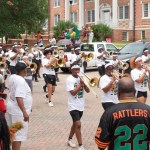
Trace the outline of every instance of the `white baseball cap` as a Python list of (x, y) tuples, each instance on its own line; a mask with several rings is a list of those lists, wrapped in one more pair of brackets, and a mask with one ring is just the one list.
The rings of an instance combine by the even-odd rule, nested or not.
[(139, 62), (137, 61), (142, 60), (142, 57), (137, 57), (135, 60), (135, 62)]
[(113, 66), (113, 64), (111, 63), (109, 63), (105, 65), (105, 69), (109, 66)]
[(79, 65), (74, 65), (70, 68), (73, 69), (80, 69)]
[(80, 50), (80, 47), (78, 47), (74, 49), (76, 50), (74, 51), (79, 50)]

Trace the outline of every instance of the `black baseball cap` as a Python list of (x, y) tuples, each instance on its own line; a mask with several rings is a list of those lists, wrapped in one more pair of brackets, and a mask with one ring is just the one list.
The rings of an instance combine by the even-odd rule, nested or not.
[(21, 61), (17, 62), (17, 63), (15, 67), (16, 71), (20, 71), (25, 69), (26, 67), (27, 69), (27, 66), (25, 62)]

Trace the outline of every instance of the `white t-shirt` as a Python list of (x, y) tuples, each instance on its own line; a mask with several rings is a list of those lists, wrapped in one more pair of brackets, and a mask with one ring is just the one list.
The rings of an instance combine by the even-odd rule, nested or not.
[(75, 61), (76, 61), (77, 56), (75, 55), (77, 54), (70, 54), (70, 56), (69, 60), (71, 64)]
[(30, 114), (32, 105), (32, 96), (30, 88), (23, 77), (22, 77), (18, 75), (14, 74), (10, 76), (9, 80), (8, 84), (9, 82), (9, 90), (7, 106), (7, 112), (10, 114), (14, 115), (23, 116), (23, 114), (19, 106), (18, 105), (16, 98), (17, 97), (22, 97), (23, 99), (24, 106), (26, 110), (27, 113)]
[[(17, 60), (16, 59), (12, 60), (10, 58), (9, 62), (10, 60), (10, 66), (15, 66), (17, 62)], [(15, 52), (11, 51), (10, 50), (9, 57), (9, 58), (13, 57), (17, 54)]]
[(54, 75), (55, 75), (55, 71), (54, 68), (49, 67), (51, 68), (46, 68), (45, 65), (46, 65), (51, 61), (49, 59), (46, 58), (42, 59), (43, 70), (42, 68), (43, 71), (43, 74)]
[[(115, 85), (114, 89), (110, 89), (106, 94), (102, 89), (102, 98), (101, 102), (103, 103), (110, 102), (117, 103), (115, 104), (119, 103), (118, 96), (117, 98), (118, 85), (117, 81), (114, 83)], [(107, 76), (109, 75), (105, 75), (100, 78), (100, 83), (99, 84), (101, 89), (105, 88), (112, 80), (112, 77)]]
[(134, 81), (136, 80), (143, 74), (144, 70), (145, 69), (139, 70), (135, 68), (135, 70), (134, 68), (131, 72), (131, 77), (134, 82), (136, 92), (137, 91), (142, 91), (143, 92), (147, 91), (147, 86), (148, 80), (149, 78), (147, 73), (144, 78), (143, 83), (138, 83)]
[[(99, 58), (101, 59), (96, 58), (96, 62), (98, 68), (99, 67), (101, 66), (106, 64), (105, 63), (103, 59), (103, 57)], [(102, 56), (103, 54), (104, 53), (100, 53), (98, 52), (96, 56), (99, 57), (97, 56)]]
[(84, 92), (84, 89), (82, 88), (78, 91), (77, 95), (73, 96), (71, 95), (70, 91), (74, 90), (74, 89), (80, 82), (80, 78), (76, 78), (71, 75), (67, 78), (66, 83), (66, 87), (68, 95), (68, 107), (69, 111), (76, 110), (83, 111), (84, 109), (84, 100), (83, 96)]
[(144, 62), (148, 60), (148, 56), (142, 55), (142, 61)]

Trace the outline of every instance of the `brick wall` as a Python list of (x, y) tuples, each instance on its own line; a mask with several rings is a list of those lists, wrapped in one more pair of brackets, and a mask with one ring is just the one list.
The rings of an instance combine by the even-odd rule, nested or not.
[[(150, 19), (143, 19), (142, 16), (142, 3), (146, 2), (150, 2), (150, 0), (135, 0), (135, 15), (136, 19), (135, 24), (135, 40), (140, 40), (141, 38), (141, 31), (144, 30), (145, 32), (145, 37), (148, 39), (150, 39)], [(132, 41), (133, 39), (133, 30), (132, 32), (129, 28), (130, 14), (130, 0), (118, 0), (118, 6), (123, 6), (128, 5), (129, 7), (129, 18), (125, 20), (118, 20), (118, 24), (119, 26), (115, 29), (113, 29), (112, 37), (112, 41), (117, 41), (115, 42), (122, 41), (122, 32), (128, 32), (128, 37), (129, 41)], [(54, 15), (56, 14), (60, 14), (60, 18), (61, 20), (65, 20), (65, 0), (60, 0), (60, 7), (54, 8), (53, 6), (54, 0), (50, 0), (50, 19), (51, 17), (50, 26), (51, 30), (54, 25)], [(86, 2), (85, 0), (84, 5), (84, 25), (89, 24), (87, 25), (92, 25), (95, 23), (87, 23), (87, 11), (90, 10), (95, 9), (95, 5), (94, 1), (92, 2)], [(77, 4), (73, 4), (71, 7), (72, 12), (77, 12), (77, 23), (79, 20), (79, 0), (77, 0)], [(112, 0), (100, 0), (100, 5), (103, 4), (107, 4), (111, 6), (112, 9)], [(116, 8), (117, 10), (119, 9), (117, 8)], [(68, 9), (70, 9), (69, 7)]]

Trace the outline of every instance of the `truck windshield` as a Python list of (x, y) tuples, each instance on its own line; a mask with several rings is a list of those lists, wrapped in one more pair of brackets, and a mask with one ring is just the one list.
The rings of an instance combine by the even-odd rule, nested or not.
[(94, 51), (94, 45), (92, 44), (83, 44), (81, 47), (81, 51), (91, 51), (89, 52)]
[(129, 44), (128, 44), (119, 51), (119, 53), (132, 53), (130, 54), (134, 53), (132, 54), (137, 53), (137, 54), (141, 53), (141, 50), (142, 52), (145, 46), (143, 43), (131, 43)]

